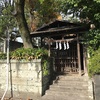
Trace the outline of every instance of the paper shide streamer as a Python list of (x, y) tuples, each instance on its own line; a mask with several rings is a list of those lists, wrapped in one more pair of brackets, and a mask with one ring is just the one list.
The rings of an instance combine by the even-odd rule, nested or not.
[(58, 42), (56, 40), (56, 49), (58, 49)]
[(61, 42), (58, 43), (56, 40), (56, 49), (60, 48), (58, 49), (61, 50), (62, 48)]

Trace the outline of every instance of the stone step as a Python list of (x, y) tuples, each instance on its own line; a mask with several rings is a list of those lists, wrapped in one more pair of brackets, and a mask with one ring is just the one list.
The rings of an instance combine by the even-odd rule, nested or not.
[(61, 85), (59, 85), (53, 84), (55, 85), (51, 85), (49, 88), (51, 89), (49, 90), (54, 89), (56, 90), (60, 88), (61, 89), (74, 89), (85, 90), (89, 89), (88, 88), (87, 84), (86, 86), (84, 85), (81, 86), (77, 85), (71, 85), (73, 84), (65, 86)]
[[(79, 94), (72, 95), (74, 94), (66, 94), (62, 93), (64, 94), (58, 94), (57, 93), (50, 95), (51, 94), (47, 94), (42, 98), (47, 98), (46, 99), (47, 100), (89, 100), (89, 97), (88, 96), (84, 96)], [(50, 99), (48, 99), (48, 98), (49, 98)], [(43, 99), (43, 100), (44, 100), (44, 99)]]
[(61, 76), (57, 76), (56, 79), (57, 80), (54, 80), (52, 85), (50, 85), (49, 90), (46, 91), (45, 96), (42, 96), (44, 97), (40, 100), (90, 100), (88, 90), (88, 77), (82, 76), (73, 76), (75, 75), (70, 76), (69, 74), (69, 76), (65, 75), (67, 76), (59, 75)]
[(75, 82), (71, 82), (61, 81), (57, 81), (59, 82), (55, 82), (50, 86), (65, 86), (63, 87), (71, 86), (75, 87), (74, 86), (76, 87), (79, 86), (84, 86), (82, 87), (88, 86), (88, 82), (78, 82), (80, 81)]
[(88, 77), (86, 76), (82, 77), (84, 76), (77, 76), (79, 77), (73, 76), (57, 76), (56, 79), (59, 80), (64, 80), (68, 81), (66, 80), (71, 81), (88, 81)]
[(56, 81), (53, 82), (54, 85), (58, 85), (69, 86), (69, 85), (73, 86), (77, 85), (75, 86), (87, 86), (88, 84), (88, 82), (80, 81), (65, 81), (57, 80), (59, 81), (54, 82)]
[(71, 94), (77, 94), (84, 95), (88, 95), (88, 91), (80, 90), (76, 90), (72, 89), (74, 90), (70, 89), (66, 90), (67, 89), (57, 89), (59, 90), (49, 89), (51, 90), (47, 90), (45, 94), (50, 94), (51, 95), (55, 94), (55, 93), (59, 95), (66, 94), (66, 95)]

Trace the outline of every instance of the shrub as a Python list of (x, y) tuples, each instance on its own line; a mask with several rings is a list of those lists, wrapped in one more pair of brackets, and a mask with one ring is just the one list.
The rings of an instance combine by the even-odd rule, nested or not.
[(100, 47), (98, 50), (94, 52), (92, 57), (91, 57), (89, 61), (90, 63), (89, 62), (89, 67), (88, 72), (89, 70), (89, 76), (91, 77), (96, 74), (100, 74)]
[[(42, 48), (37, 48), (29, 49), (31, 48), (27, 49), (23, 48), (19, 48), (14, 51), (10, 52), (10, 59), (14, 59), (19, 60), (23, 59), (26, 60), (41, 59), (47, 58), (48, 56), (48, 51), (46, 49)], [(6, 57), (7, 59), (6, 54), (1, 53), (0, 55), (0, 59), (6, 59)]]
[(6, 58), (6, 53), (4, 53), (0, 52), (0, 59), (6, 59), (7, 57)]

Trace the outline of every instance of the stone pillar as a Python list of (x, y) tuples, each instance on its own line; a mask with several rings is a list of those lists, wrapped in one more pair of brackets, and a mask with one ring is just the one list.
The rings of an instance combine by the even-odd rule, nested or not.
[(83, 51), (83, 59), (84, 67), (84, 71), (85, 75), (88, 75), (87, 62), (87, 50), (86, 46), (84, 46)]
[(80, 47), (79, 38), (77, 34), (77, 52), (78, 62), (79, 74), (81, 77), (81, 58), (80, 51)]

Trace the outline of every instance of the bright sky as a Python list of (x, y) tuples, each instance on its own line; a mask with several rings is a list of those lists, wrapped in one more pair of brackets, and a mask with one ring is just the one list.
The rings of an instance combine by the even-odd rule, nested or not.
[(23, 42), (21, 37), (17, 37), (19, 38), (16, 38), (16, 42), (17, 41), (21, 43), (23, 43)]

